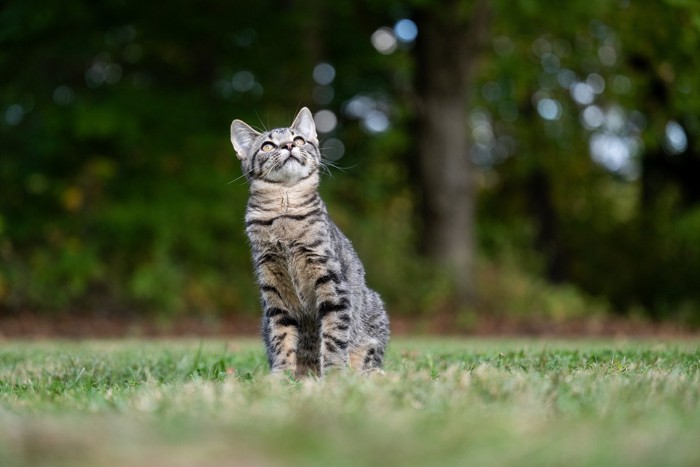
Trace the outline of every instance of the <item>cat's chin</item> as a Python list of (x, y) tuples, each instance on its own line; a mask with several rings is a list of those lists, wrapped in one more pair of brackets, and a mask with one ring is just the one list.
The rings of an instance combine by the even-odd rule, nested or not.
[(283, 183), (287, 185), (293, 185), (299, 181), (308, 178), (311, 174), (312, 170), (308, 166), (304, 166), (296, 160), (288, 160), (278, 171), (268, 176), (269, 180), (279, 183)]

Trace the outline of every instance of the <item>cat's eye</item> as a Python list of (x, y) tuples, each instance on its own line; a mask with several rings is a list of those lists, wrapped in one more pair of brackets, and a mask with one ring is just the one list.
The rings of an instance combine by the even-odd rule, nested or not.
[(305, 144), (305, 140), (301, 137), (295, 137), (293, 141), (295, 145), (299, 147), (304, 145)]
[(262, 145), (261, 149), (264, 152), (269, 152), (273, 150), (275, 146), (274, 145), (273, 143), (268, 142)]

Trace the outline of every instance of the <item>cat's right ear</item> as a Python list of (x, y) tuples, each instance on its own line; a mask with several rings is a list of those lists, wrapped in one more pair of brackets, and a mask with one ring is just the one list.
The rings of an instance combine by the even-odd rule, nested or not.
[(260, 134), (253, 129), (248, 125), (242, 121), (237, 119), (232, 122), (230, 130), (231, 130), (231, 141), (237, 156), (241, 161), (250, 155), (250, 150), (253, 143)]

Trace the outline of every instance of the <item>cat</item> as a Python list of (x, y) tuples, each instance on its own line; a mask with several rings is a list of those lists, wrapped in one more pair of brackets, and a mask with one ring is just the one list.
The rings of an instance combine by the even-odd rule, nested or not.
[(322, 376), (331, 370), (351, 368), (361, 372), (381, 372), (389, 336), (389, 320), (380, 296), (366, 286), (364, 268), (349, 240), (332, 221), (318, 191), (322, 161), (314, 118), (307, 107), (300, 110), (290, 127), (258, 132), (239, 119), (231, 123), (231, 141), (249, 184), (249, 196), (245, 217), (245, 224), (252, 251), (252, 256), (263, 308), (262, 335), (272, 373), (287, 372), (298, 378), (310, 375)]

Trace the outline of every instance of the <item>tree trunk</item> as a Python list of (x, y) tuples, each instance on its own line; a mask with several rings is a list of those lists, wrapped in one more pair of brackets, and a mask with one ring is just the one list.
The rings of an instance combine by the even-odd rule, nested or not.
[(526, 190), (532, 215), (537, 222), (538, 228), (535, 240), (535, 248), (544, 256), (546, 263), (546, 275), (551, 283), (563, 283), (567, 278), (566, 269), (566, 259), (560, 238), (558, 213), (555, 208), (552, 192), (552, 184), (549, 174), (541, 167), (532, 171), (527, 179)]
[(421, 197), (421, 215), (423, 224), (422, 249), (426, 256), (449, 270), (453, 278), (458, 301), (462, 305), (469, 305), (475, 298), (474, 273), (475, 251), (474, 220), (474, 190), (469, 152), (469, 140), (467, 136), (470, 87), (472, 83), (478, 54), (487, 32), (490, 14), (487, 1), (478, 1), (473, 4), (458, 0), (442, 3), (441, 8), (420, 12), (416, 18), (419, 32), (415, 52), (416, 64), (418, 180)]

